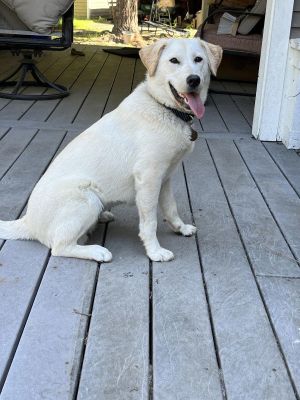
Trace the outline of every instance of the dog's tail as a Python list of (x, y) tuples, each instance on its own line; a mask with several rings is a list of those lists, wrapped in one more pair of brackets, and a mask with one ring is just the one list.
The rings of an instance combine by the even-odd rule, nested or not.
[(27, 226), (25, 221), (25, 217), (12, 221), (1, 221), (0, 219), (0, 239), (5, 239), (3, 240), (10, 239), (14, 240), (19, 239), (32, 239), (32, 237)]

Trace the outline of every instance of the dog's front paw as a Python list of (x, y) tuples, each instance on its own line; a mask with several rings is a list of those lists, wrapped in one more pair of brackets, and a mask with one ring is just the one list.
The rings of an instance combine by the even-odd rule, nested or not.
[(93, 250), (93, 259), (98, 262), (109, 262), (112, 260), (112, 256), (111, 252), (107, 249), (101, 246), (95, 246)]
[(183, 225), (181, 226), (183, 227), (181, 227), (179, 232), (184, 236), (191, 236), (196, 233), (197, 229), (195, 226), (187, 224)]
[(166, 261), (170, 261), (174, 259), (174, 254), (170, 251), (166, 249), (162, 248), (160, 248), (154, 251), (148, 251), (147, 254), (149, 258), (153, 261), (162, 262)]

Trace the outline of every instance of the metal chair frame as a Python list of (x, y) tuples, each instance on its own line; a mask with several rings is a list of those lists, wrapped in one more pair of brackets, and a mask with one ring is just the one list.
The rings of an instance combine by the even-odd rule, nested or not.
[[(69, 90), (63, 86), (49, 81), (41, 72), (38, 68), (33, 58), (41, 55), (44, 50), (51, 51), (61, 51), (70, 47), (73, 41), (73, 25), (74, 5), (72, 5), (66, 13), (62, 17), (62, 35), (58, 38), (47, 37), (48, 35), (43, 36), (39, 35), (35, 36), (23, 34), (0, 34), (0, 50), (10, 50), (13, 55), (23, 55), (21, 62), (17, 69), (11, 73), (5, 78), (0, 81), (0, 87), (4, 88), (13, 87), (10, 92), (4, 91), (0, 91), (0, 98), (24, 100), (45, 100), (62, 98), (69, 95)], [(26, 94), (19, 92), (25, 87), (44, 87), (50, 89), (54, 89), (56, 93), (42, 94)], [(30, 73), (34, 80), (25, 80), (29, 73)]]

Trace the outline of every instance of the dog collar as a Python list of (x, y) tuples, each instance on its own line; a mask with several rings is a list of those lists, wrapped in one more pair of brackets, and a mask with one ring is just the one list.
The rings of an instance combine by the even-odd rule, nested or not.
[(182, 121), (187, 123), (190, 124), (191, 134), (190, 139), (191, 141), (195, 141), (197, 139), (198, 135), (198, 133), (191, 127), (191, 123), (192, 123), (194, 117), (191, 114), (179, 111), (176, 109), (163, 105), (164, 107), (170, 111), (177, 117), (181, 119)]

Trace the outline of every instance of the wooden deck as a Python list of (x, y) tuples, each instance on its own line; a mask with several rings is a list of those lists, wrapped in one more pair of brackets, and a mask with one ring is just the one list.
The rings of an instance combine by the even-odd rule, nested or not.
[[(180, 211), (186, 221), (194, 222), (198, 228), (197, 238), (185, 238), (172, 234), (160, 217), (158, 234), (163, 246), (175, 251), (176, 259), (169, 263), (150, 263), (137, 236), (138, 220), (135, 208), (123, 207), (115, 208), (116, 221), (96, 231), (91, 241), (103, 243), (113, 252), (113, 263), (104, 264), (74, 259), (51, 257), (48, 249), (35, 242), (16, 241), (0, 242), (0, 400), (299, 400), (300, 386), (300, 159), (296, 152), (286, 150), (281, 144), (257, 142), (250, 137), (254, 98), (223, 95), (210, 95), (205, 116), (201, 122), (201, 133), (194, 152), (179, 170), (174, 181)], [(139, 61), (109, 55), (94, 47), (85, 47), (86, 57), (72, 57), (69, 52), (48, 54), (40, 60), (40, 67), (50, 79), (71, 87), (72, 95), (61, 101), (10, 101), (0, 98), (0, 219), (14, 219), (23, 213), (30, 192), (55, 155), (84, 128), (115, 107), (143, 79), (144, 71)], [(2, 75), (17, 62), (7, 54), (1, 53), (0, 71)], [(247, 92), (255, 89), (251, 85), (217, 82), (214, 87), (229, 87)]]

